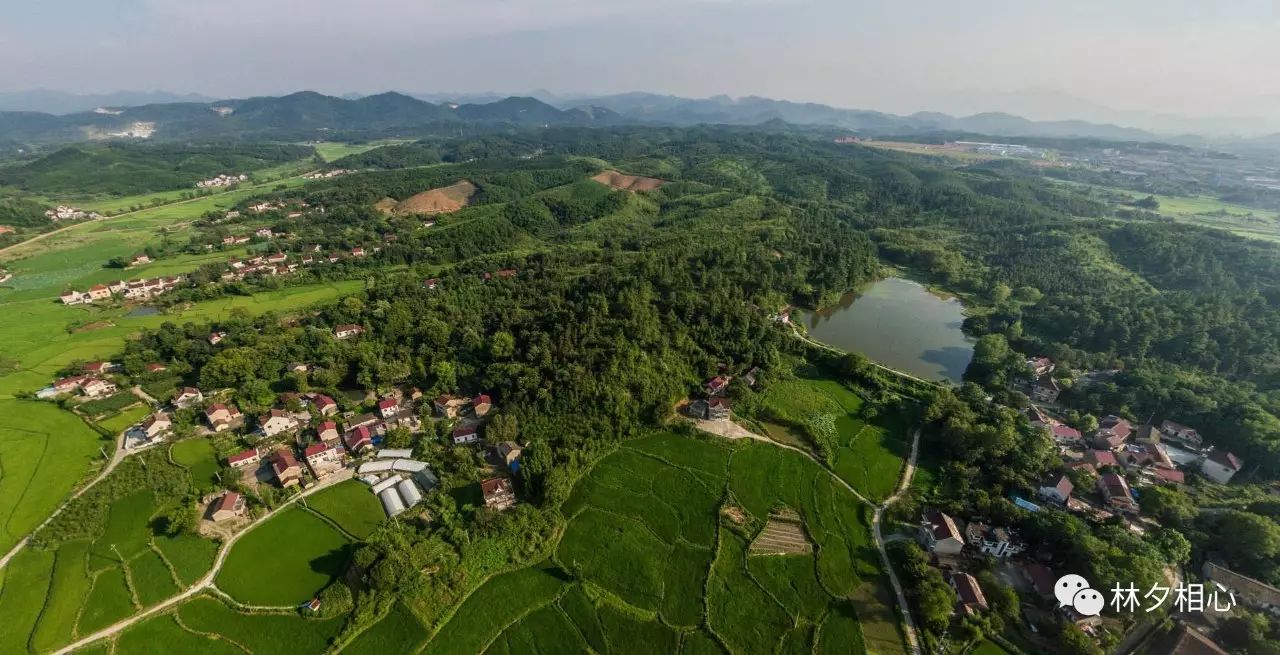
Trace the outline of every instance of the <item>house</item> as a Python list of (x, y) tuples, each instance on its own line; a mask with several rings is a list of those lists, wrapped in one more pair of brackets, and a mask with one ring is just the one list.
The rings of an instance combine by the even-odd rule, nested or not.
[(367, 426), (357, 426), (346, 433), (344, 437), (344, 444), (348, 452), (353, 455), (357, 455), (373, 448), (372, 441), (372, 434)]
[(518, 460), (522, 453), (522, 449), (516, 442), (509, 441), (499, 443), (494, 449), (499, 459), (509, 468)]
[(1180, 470), (1164, 468), (1156, 468), (1151, 472), (1156, 481), (1162, 484), (1177, 486), (1185, 483), (1185, 474)]
[(471, 404), (474, 415), (478, 417), (486, 415), (492, 408), (492, 401), (490, 396), (486, 394), (480, 394), (471, 400)]
[(1154, 642), (1145, 652), (1149, 655), (1228, 655), (1227, 651), (1198, 630), (1179, 622), (1178, 626), (1171, 631)]
[(972, 522), (966, 528), (966, 535), (969, 544), (984, 553), (1000, 559), (1021, 553), (1026, 549), (1026, 544), (1017, 540), (1010, 531), (1002, 527), (993, 528), (979, 522)]
[(433, 402), (433, 406), (436, 413), (440, 416), (446, 418), (456, 418), (460, 409), (466, 404), (466, 400), (450, 394), (446, 394), (438, 397)]
[(475, 425), (461, 425), (454, 428), (451, 434), (452, 441), (456, 445), (475, 443), (478, 439), (478, 433)]
[(287, 449), (279, 449), (272, 453), (270, 459), (273, 472), (279, 484), (282, 488), (299, 485), (301, 481), (301, 468), (293, 453)]
[(1037, 595), (1044, 599), (1055, 598), (1054, 586), (1057, 578), (1051, 568), (1037, 562), (1033, 562), (1022, 568), (1023, 575)]
[(312, 404), (318, 413), (325, 416), (336, 414), (339, 410), (338, 406), (334, 399), (324, 394), (316, 394), (312, 399)]
[(1053, 372), (1056, 367), (1053, 361), (1046, 357), (1037, 357), (1035, 358), (1029, 358), (1026, 363), (1032, 374), (1032, 377), (1037, 378), (1041, 377)]
[(948, 554), (959, 554), (964, 547), (964, 540), (954, 520), (943, 512), (933, 509), (926, 509), (923, 513), (923, 518), (920, 530), (921, 542), (930, 552)]
[(178, 407), (182, 408), (186, 408), (204, 401), (202, 392), (198, 388), (192, 387), (184, 387), (173, 399), (173, 404)]
[(1099, 426), (1093, 437), (1095, 448), (1114, 449), (1127, 442), (1134, 429), (1128, 420), (1114, 415), (1108, 415), (1099, 422)]
[(1158, 428), (1160, 433), (1170, 438), (1178, 440), (1186, 444), (1198, 447), (1202, 446), (1203, 442), (1202, 438), (1196, 429), (1168, 420), (1163, 420)]
[(977, 581), (972, 575), (962, 572), (957, 572), (951, 576), (951, 584), (955, 589), (958, 597), (957, 612), (969, 616), (975, 615), (988, 609), (988, 605), (984, 595)]
[(378, 415), (385, 419), (391, 418), (397, 414), (399, 407), (397, 400), (393, 398), (386, 398), (379, 401), (377, 407)]
[(149, 440), (155, 439), (160, 436), (169, 432), (172, 428), (172, 422), (167, 414), (160, 411), (149, 416), (141, 422), (139, 427)]
[(1242, 461), (1231, 453), (1224, 450), (1215, 448), (1200, 462), (1200, 471), (1207, 477), (1221, 484), (1227, 484), (1233, 476), (1242, 469)]
[(1065, 504), (1070, 497), (1074, 489), (1074, 485), (1066, 474), (1060, 473), (1041, 483), (1037, 491), (1037, 496), (1043, 499), (1060, 504)]
[(321, 423), (317, 427), (317, 436), (320, 441), (327, 444), (335, 444), (342, 438), (334, 421), (326, 421)]
[(731, 412), (731, 407), (728, 399), (721, 397), (711, 397), (707, 402), (706, 418), (709, 420), (726, 420), (730, 418)]
[(1094, 449), (1085, 452), (1082, 461), (1091, 465), (1096, 469), (1100, 469), (1104, 467), (1115, 467), (1119, 465), (1114, 453), (1108, 450), (1102, 450)]
[(97, 375), (104, 374), (112, 370), (115, 366), (110, 362), (99, 361), (86, 364), (83, 366), (83, 370), (87, 373)]
[(163, 364), (159, 363), (150, 363), (145, 366), (145, 371), (149, 374), (154, 374), (163, 372), (167, 371), (167, 367)]
[(72, 376), (59, 379), (54, 382), (52, 387), (56, 393), (68, 393), (76, 390), (91, 379), (87, 376)]
[(207, 408), (205, 412), (206, 419), (211, 429), (215, 432), (221, 432), (232, 427), (237, 422), (243, 417), (237, 408), (221, 403), (214, 403)]
[(723, 376), (716, 376), (704, 382), (704, 390), (708, 396), (713, 396), (722, 395), (726, 390), (730, 381), (729, 377)]
[(152, 259), (148, 255), (144, 254), (140, 254), (133, 257), (130, 261), (129, 266), (134, 267), (143, 265), (151, 263)]
[(100, 379), (93, 378), (84, 382), (81, 386), (81, 393), (85, 396), (91, 398), (95, 398), (113, 394), (117, 392), (117, 388), (114, 383)]
[(244, 497), (233, 491), (227, 491), (212, 504), (210, 518), (216, 523), (227, 521), (243, 516), (245, 512), (246, 503)]
[(228, 464), (235, 469), (244, 469), (252, 466), (256, 466), (261, 460), (261, 456), (259, 452), (256, 448), (249, 449), (228, 457)]
[(351, 255), (355, 257), (364, 257), (366, 253), (363, 247), (354, 247), (351, 251)]
[(1056, 402), (1061, 392), (1061, 388), (1058, 382), (1049, 374), (1044, 374), (1037, 378), (1033, 384), (1031, 390), (1031, 399), (1041, 402), (1052, 403)]
[(87, 293), (91, 301), (95, 301), (110, 298), (112, 294), (109, 288), (101, 284), (90, 287)]
[(1280, 589), (1261, 581), (1248, 577), (1225, 568), (1211, 561), (1206, 561), (1202, 570), (1205, 578), (1226, 588), (1236, 594), (1245, 605), (1280, 616)]
[(1117, 510), (1129, 512), (1135, 512), (1139, 509), (1133, 497), (1128, 483), (1123, 476), (1116, 473), (1103, 473), (1098, 477), (1097, 487), (1107, 505)]
[(1078, 443), (1084, 438), (1080, 431), (1063, 424), (1057, 422), (1049, 427), (1051, 437), (1058, 445), (1073, 445)]
[(743, 381), (750, 387), (755, 387), (756, 384), (761, 371), (760, 367), (753, 367), (741, 376)]
[(1149, 443), (1140, 443), (1136, 444), (1127, 444), (1118, 454), (1119, 461), (1127, 467), (1153, 467), (1169, 469), (1175, 468), (1174, 464), (1165, 451), (1155, 444)]
[(336, 327), (334, 331), (334, 338), (341, 340), (360, 335), (364, 332), (364, 328), (362, 326), (353, 324), (344, 324)]
[(308, 466), (318, 479), (342, 467), (342, 458), (340, 452), (336, 447), (326, 443), (316, 443), (304, 449), (304, 458)]
[(208, 340), (211, 345), (216, 345), (226, 338), (227, 333), (222, 331), (215, 331), (209, 335)]
[(346, 429), (350, 431), (358, 427), (373, 428), (379, 423), (378, 417), (371, 413), (366, 413), (350, 417), (346, 422)]
[(423, 286), (426, 289), (431, 290), (435, 290), (439, 286), (440, 280), (439, 278), (431, 278), (424, 281)]
[(281, 252), (277, 252), (267, 256), (266, 260), (268, 263), (277, 265), (286, 262), (288, 257), (286, 253)]
[(266, 414), (258, 418), (258, 429), (265, 436), (270, 437), (278, 434), (296, 429), (299, 425), (290, 413), (282, 409), (273, 408)]
[(496, 510), (504, 510), (515, 504), (516, 499), (510, 478), (498, 478), (487, 479), (481, 483), (482, 493), (486, 507), (492, 508)]

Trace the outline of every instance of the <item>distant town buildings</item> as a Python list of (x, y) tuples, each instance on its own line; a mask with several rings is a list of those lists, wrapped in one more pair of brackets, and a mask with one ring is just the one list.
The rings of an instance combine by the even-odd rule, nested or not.
[(244, 174), (233, 175), (221, 174), (213, 178), (199, 181), (195, 184), (196, 188), (211, 188), (231, 186), (247, 180), (248, 176)]

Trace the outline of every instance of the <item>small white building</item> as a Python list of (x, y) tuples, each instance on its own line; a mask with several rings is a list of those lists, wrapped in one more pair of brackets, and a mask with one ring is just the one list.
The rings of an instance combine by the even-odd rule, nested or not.
[(1224, 450), (1214, 448), (1200, 463), (1200, 471), (1207, 477), (1221, 484), (1227, 484), (1235, 474), (1241, 470), (1243, 463), (1240, 459), (1231, 453)]

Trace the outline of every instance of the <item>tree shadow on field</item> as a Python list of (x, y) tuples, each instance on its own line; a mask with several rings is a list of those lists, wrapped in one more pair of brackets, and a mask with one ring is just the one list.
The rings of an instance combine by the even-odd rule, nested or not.
[(329, 576), (335, 577), (343, 573), (354, 552), (355, 548), (354, 544), (348, 544), (311, 560), (309, 564), (312, 571)]

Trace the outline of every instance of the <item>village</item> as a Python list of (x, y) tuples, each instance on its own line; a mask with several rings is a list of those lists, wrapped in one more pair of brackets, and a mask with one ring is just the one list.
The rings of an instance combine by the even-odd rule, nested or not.
[[(445, 446), (467, 448), (482, 454), (488, 470), (478, 485), (483, 506), (499, 512), (517, 503), (513, 477), (519, 472), (522, 447), (513, 441), (491, 442), (483, 436), (496, 407), (490, 395), (481, 393), (471, 396), (448, 394), (426, 399), (418, 389), (393, 389), (380, 396), (364, 392), (348, 394), (345, 412), (332, 396), (317, 392), (279, 394), (278, 403), (259, 416), (246, 417), (224, 391), (207, 392), (190, 386), (180, 387), (167, 403), (151, 399), (151, 413), (120, 435), (123, 452), (133, 453), (177, 439), (180, 414), (195, 420), (180, 438), (215, 439), (222, 445), (224, 469), (237, 477), (224, 481), (228, 488), (204, 498), (201, 532), (225, 536), (249, 524), (253, 508), (242, 493), (229, 487), (257, 490), (267, 487), (286, 494), (351, 478), (364, 482), (390, 518), (410, 511), (439, 485), (439, 479), (429, 463), (415, 458), (413, 448), (389, 447), (385, 442), (393, 431), (401, 435), (440, 434)], [(37, 394), (37, 398), (81, 403), (111, 397), (131, 382), (116, 362), (93, 362), (79, 366), (79, 374), (62, 377)], [(346, 325), (335, 328), (331, 336), (337, 341), (357, 337), (364, 332), (361, 326)], [(160, 374), (168, 369), (163, 363), (148, 364), (146, 374)], [(226, 332), (213, 332), (207, 340), (215, 347), (227, 337)], [(306, 372), (309, 364), (292, 364), (288, 372)], [(245, 446), (233, 452), (225, 447), (231, 443)]]
[[(1054, 443), (1060, 462), (1059, 469), (1026, 493), (1009, 495), (1014, 505), (1027, 512), (1069, 512), (1092, 524), (1119, 523), (1137, 535), (1161, 527), (1158, 521), (1142, 512), (1143, 491), (1156, 487), (1183, 488), (1194, 474), (1213, 484), (1224, 485), (1244, 469), (1244, 461), (1226, 450), (1206, 446), (1197, 429), (1166, 419), (1138, 426), (1118, 415), (1105, 415), (1087, 435), (1051, 415), (1062, 389), (1052, 375), (1056, 364), (1045, 357), (1027, 359), (1031, 405), (1024, 410), (1027, 419)], [(953, 515), (933, 506), (922, 508), (915, 538), (957, 595), (956, 614), (977, 617), (991, 608), (975, 575), (994, 563), (998, 579), (1029, 597), (1039, 597), (1040, 605), (1022, 610), (1028, 626), (1055, 613), (1096, 639), (1104, 628), (1120, 634), (1125, 630), (1116, 619), (1097, 615), (1086, 616), (1055, 599), (1055, 584), (1061, 576), (1078, 572), (1061, 568), (1061, 554), (1033, 551), (1012, 527), (994, 524), (982, 515)], [(1204, 562), (1202, 573), (1206, 586), (1215, 584), (1245, 606), (1280, 615), (1280, 589), (1238, 573), (1212, 560)], [(1150, 652), (1187, 653), (1223, 653), (1200, 632), (1180, 624), (1167, 651), (1156, 648)], [(1181, 581), (1179, 571), (1171, 566), (1164, 571), (1171, 589)], [(1212, 645), (1205, 650), (1182, 650), (1205, 643)]]

